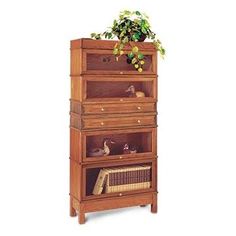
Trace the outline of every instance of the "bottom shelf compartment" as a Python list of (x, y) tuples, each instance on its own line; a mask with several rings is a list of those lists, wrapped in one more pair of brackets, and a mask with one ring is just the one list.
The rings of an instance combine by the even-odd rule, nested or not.
[(152, 163), (147, 163), (143, 164), (122, 165), (118, 166), (99, 167), (91, 168), (86, 168), (85, 173), (85, 192), (86, 197), (101, 197), (113, 194), (116, 195), (121, 196), (130, 192), (140, 192), (150, 190), (152, 187)]

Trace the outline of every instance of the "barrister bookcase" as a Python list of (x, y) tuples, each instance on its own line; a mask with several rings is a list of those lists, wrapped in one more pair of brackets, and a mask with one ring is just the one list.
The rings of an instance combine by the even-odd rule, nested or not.
[[(117, 62), (112, 54), (113, 47), (117, 41), (103, 40), (79, 39), (71, 41), (71, 88), (70, 111), (70, 216), (77, 216), (80, 224), (85, 223), (85, 213), (134, 206), (142, 206), (151, 205), (151, 212), (157, 213), (157, 112), (156, 108), (157, 98), (157, 53), (152, 43), (144, 42), (136, 44), (145, 56), (145, 62), (142, 73), (136, 71), (133, 65), (128, 64), (126, 54), (131, 47), (124, 47), (125, 53)], [(135, 166), (145, 166), (149, 168), (150, 172), (148, 188), (140, 187), (136, 183), (135, 188), (125, 188), (121, 191), (113, 192), (107, 192), (103, 191), (99, 194), (94, 194), (94, 186), (96, 185), (100, 171), (105, 168), (109, 170), (126, 169), (137, 167)], [(134, 86), (136, 91), (141, 91), (146, 95), (143, 97), (128, 96), (127, 90), (130, 86)], [(105, 148), (104, 144), (104, 140), (108, 140), (109, 155)], [(133, 149), (124, 151), (127, 145), (132, 145)], [(136, 176), (135, 180), (140, 177)], [(98, 155), (101, 151), (102, 155)]]

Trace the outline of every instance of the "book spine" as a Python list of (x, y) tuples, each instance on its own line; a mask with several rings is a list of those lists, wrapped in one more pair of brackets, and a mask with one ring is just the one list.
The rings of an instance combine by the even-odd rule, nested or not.
[(121, 187), (120, 187), (122, 183), (122, 174), (121, 170), (123, 169), (119, 169), (118, 173), (117, 174), (118, 178), (117, 176), (118, 180), (117, 183), (119, 187), (118, 187), (117, 191), (120, 192), (121, 191)]
[(101, 194), (103, 189), (105, 176), (105, 173), (103, 169), (101, 169), (98, 175), (93, 191), (93, 194), (96, 195)]
[[(146, 165), (142, 166), (141, 165), (139, 166), (125, 167), (113, 168), (109, 168), (103, 171), (107, 172), (106, 173), (104, 177), (104, 183), (102, 186), (101, 184), (97, 187), (101, 186), (103, 189), (105, 185), (106, 187), (106, 191), (104, 192), (116, 192), (129, 191), (139, 189), (146, 188), (150, 186), (151, 174), (151, 167)], [(108, 178), (105, 179), (106, 174)], [(100, 190), (98, 192), (102, 190), (98, 189)]]

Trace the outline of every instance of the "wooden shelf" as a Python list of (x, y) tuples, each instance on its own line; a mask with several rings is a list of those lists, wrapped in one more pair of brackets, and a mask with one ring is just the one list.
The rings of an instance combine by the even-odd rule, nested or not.
[[(116, 208), (151, 204), (151, 212), (157, 212), (157, 114), (156, 104), (158, 96), (157, 83), (157, 53), (152, 43), (137, 43), (145, 58), (145, 63), (142, 74), (135, 70), (133, 66), (127, 63), (126, 53), (131, 47), (124, 47), (125, 53), (117, 62), (112, 54), (112, 50), (116, 41), (80, 39), (71, 41), (71, 72), (70, 125), (70, 216), (76, 216), (78, 212), (79, 223), (85, 223), (85, 213)], [(98, 181), (100, 174), (103, 174), (102, 186)], [(127, 91), (130, 86), (134, 86), (135, 92)], [(143, 97), (136, 97), (136, 92), (141, 92)]]

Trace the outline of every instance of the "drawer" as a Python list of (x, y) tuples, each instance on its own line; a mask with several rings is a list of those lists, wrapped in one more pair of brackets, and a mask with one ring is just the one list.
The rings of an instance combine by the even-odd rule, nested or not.
[(156, 125), (156, 113), (152, 112), (153, 113), (132, 113), (132, 115), (128, 114), (110, 115), (107, 114), (106, 116), (90, 115), (85, 116), (73, 113), (71, 113), (70, 123), (71, 127), (72, 127), (80, 129), (101, 129), (112, 128), (133, 127), (143, 127), (148, 126), (155, 127)]
[(156, 104), (154, 103), (136, 103), (116, 104), (106, 104), (100, 103), (102, 104), (90, 104), (82, 105), (82, 112), (85, 114), (98, 114), (117, 113), (131, 113), (136, 112), (140, 113), (141, 112), (152, 112), (156, 111)]
[(136, 116), (123, 117), (97, 118), (82, 118), (82, 128), (85, 129), (98, 129), (111, 128), (130, 127), (134, 127), (141, 126), (139, 127), (146, 126), (153, 126), (156, 124), (156, 120), (155, 115), (150, 115), (144, 116), (138, 115)]

